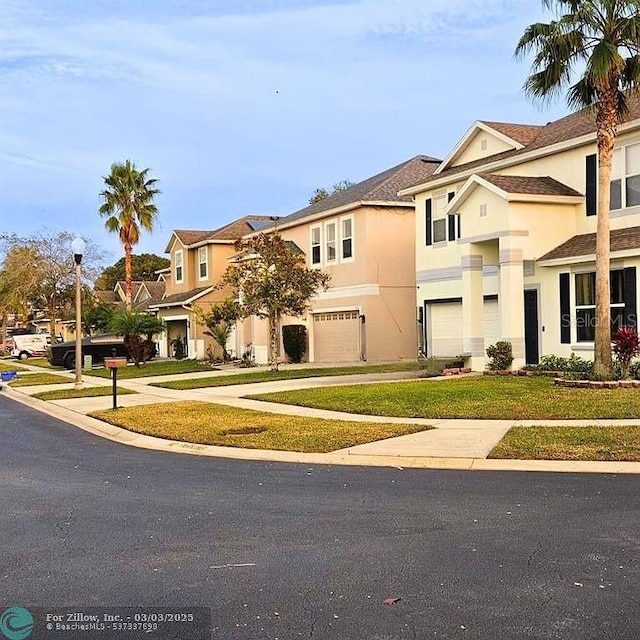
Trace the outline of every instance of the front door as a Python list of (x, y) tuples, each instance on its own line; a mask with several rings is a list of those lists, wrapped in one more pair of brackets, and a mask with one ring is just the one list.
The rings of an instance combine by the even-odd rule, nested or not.
[(524, 324), (525, 346), (525, 360), (527, 364), (537, 364), (539, 361), (539, 337), (538, 314), (538, 294), (537, 290), (524, 290)]

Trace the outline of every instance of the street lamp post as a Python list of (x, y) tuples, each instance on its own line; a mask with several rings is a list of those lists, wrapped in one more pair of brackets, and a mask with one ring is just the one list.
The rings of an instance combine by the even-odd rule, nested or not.
[(74, 257), (75, 265), (76, 292), (75, 309), (75, 313), (76, 319), (75, 323), (76, 327), (75, 361), (75, 389), (82, 389), (82, 349), (81, 345), (82, 331), (81, 304), (81, 263), (83, 254), (86, 246), (84, 240), (77, 236), (73, 241), (71, 245)]

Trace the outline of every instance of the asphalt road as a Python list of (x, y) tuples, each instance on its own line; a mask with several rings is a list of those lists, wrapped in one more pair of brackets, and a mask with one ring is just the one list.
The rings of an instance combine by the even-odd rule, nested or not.
[[(640, 479), (636, 476), (469, 472), (313, 466), (223, 460), (135, 449), (101, 439), (0, 396), (0, 604), (36, 607), (146, 606), (211, 607), (213, 639), (311, 638), (333, 640), (372, 640), (413, 638), (631, 640), (640, 638)], [(401, 598), (394, 604), (383, 604), (387, 598)], [(79, 635), (90, 640), (100, 635)]]

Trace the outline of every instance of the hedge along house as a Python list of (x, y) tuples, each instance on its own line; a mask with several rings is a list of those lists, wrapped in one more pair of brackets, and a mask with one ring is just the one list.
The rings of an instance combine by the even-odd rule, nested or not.
[[(597, 162), (595, 115), (586, 109), (542, 126), (477, 121), (428, 179), (399, 193), (416, 198), (416, 264), (417, 302), (422, 323), (421, 340), (425, 353), (434, 356), (464, 355), (473, 369), (482, 369), (486, 363), (486, 347), (501, 339), (512, 343), (515, 367), (536, 362), (544, 354), (593, 356)], [(640, 265), (640, 99), (630, 98), (630, 111), (618, 129), (611, 185), (611, 315), (614, 325), (637, 323), (637, 272)]]
[[(278, 220), (272, 228), (304, 253), (307, 266), (313, 269), (322, 269), (331, 276), (330, 288), (311, 299), (309, 312), (303, 318), (284, 318), (280, 325), (303, 324), (307, 329), (308, 348), (306, 358), (309, 362), (381, 362), (416, 358), (417, 348), (415, 305), (415, 235), (414, 204), (411, 197), (398, 195), (398, 190), (425, 180), (434, 172), (440, 161), (427, 156), (418, 156)], [(267, 337), (266, 322), (250, 317), (243, 325), (245, 343), (251, 342), (256, 362), (267, 362)], [(285, 357), (281, 338), (281, 355)]]
[[(149, 310), (154, 312), (167, 323), (167, 331), (159, 340), (159, 356), (175, 356), (176, 338), (183, 342), (186, 357), (201, 359), (206, 358), (209, 346), (214, 353), (221, 351), (213, 339), (204, 333), (208, 328), (199, 323), (194, 310), (196, 305), (206, 312), (212, 306), (233, 294), (229, 289), (215, 289), (228, 265), (228, 259), (234, 255), (234, 242), (243, 236), (273, 224), (273, 217), (249, 215), (228, 224), (214, 231), (174, 230), (165, 251), (170, 254), (170, 269), (163, 273), (166, 283), (166, 292), (161, 300), (149, 305)], [(238, 355), (236, 336), (232, 333), (227, 346), (228, 352)]]

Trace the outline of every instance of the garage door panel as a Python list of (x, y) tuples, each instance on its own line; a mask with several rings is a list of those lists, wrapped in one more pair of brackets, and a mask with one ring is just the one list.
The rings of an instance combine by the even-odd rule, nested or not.
[(314, 339), (314, 361), (319, 362), (352, 362), (360, 360), (360, 319), (358, 310), (351, 311), (320, 313), (313, 315)]
[(431, 342), (429, 353), (435, 357), (448, 357), (458, 355), (463, 352), (462, 329), (462, 303), (429, 304), (429, 311)]

